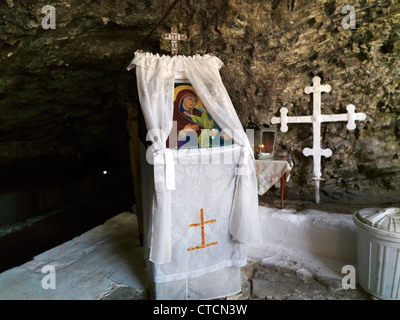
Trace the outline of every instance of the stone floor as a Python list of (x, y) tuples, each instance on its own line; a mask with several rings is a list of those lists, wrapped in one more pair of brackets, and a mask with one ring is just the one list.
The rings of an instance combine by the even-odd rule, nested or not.
[[(143, 256), (143, 248), (139, 246), (137, 230), (137, 218), (135, 214), (124, 212), (109, 220), (105, 223), (61, 245), (34, 257), (32, 261), (6, 271), (0, 274), (0, 300), (41, 300), (45, 299), (62, 300), (138, 300), (149, 299)], [(284, 254), (285, 265), (275, 263), (260, 262), (249, 257), (249, 262), (242, 270), (242, 292), (234, 296), (227, 297), (226, 300), (368, 300), (372, 298), (360, 288), (346, 290), (341, 287), (341, 273), (333, 272), (330, 263), (321, 263), (317, 270), (307, 269), (306, 265), (302, 264), (289, 254)], [(55, 289), (43, 289), (42, 282), (48, 274), (42, 272), (42, 267), (51, 264), (55, 269)]]
[(251, 263), (242, 269), (242, 292), (235, 296), (229, 297), (226, 299), (265, 300), (370, 300), (371, 296), (358, 286), (355, 290), (349, 289), (346, 290), (342, 288), (341, 279), (329, 278), (322, 278), (314, 274), (302, 274), (289, 269), (277, 266), (266, 265), (262, 265), (255, 263)]

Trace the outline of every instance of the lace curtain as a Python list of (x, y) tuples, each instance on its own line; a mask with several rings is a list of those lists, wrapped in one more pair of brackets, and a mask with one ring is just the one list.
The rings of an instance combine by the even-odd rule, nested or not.
[(166, 148), (166, 142), (172, 127), (173, 115), (174, 83), (176, 76), (183, 73), (193, 87), (210, 114), (226, 134), (241, 148), (239, 164), (237, 165), (234, 195), (229, 222), (229, 232), (234, 239), (242, 243), (257, 243), (263, 241), (259, 226), (257, 182), (254, 166), (254, 158), (253, 151), (221, 78), (219, 71), (223, 64), (219, 58), (209, 55), (188, 57), (184, 56), (161, 56), (157, 54), (145, 53), (135, 53), (135, 57), (127, 69), (129, 70), (136, 66), (136, 71), (139, 99), (148, 131), (147, 139), (152, 142), (152, 146), (147, 150), (148, 159), (154, 166), (154, 177), (155, 193), (153, 204), (151, 234), (148, 245), (150, 249), (149, 260), (157, 264), (167, 263), (171, 261), (171, 191), (175, 189), (175, 169), (174, 156), (172, 150)]

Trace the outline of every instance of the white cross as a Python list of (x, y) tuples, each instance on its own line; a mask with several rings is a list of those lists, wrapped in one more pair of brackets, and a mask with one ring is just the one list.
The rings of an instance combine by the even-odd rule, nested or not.
[(171, 33), (163, 33), (162, 35), (162, 39), (171, 41), (171, 54), (173, 55), (177, 55), (178, 53), (178, 41), (185, 41), (188, 39), (187, 38), (186, 34), (179, 34), (178, 32), (178, 28), (176, 27), (171, 27)]
[(355, 105), (350, 104), (346, 107), (347, 111), (347, 114), (327, 115), (321, 115), (321, 92), (331, 92), (331, 85), (321, 85), (321, 78), (317, 76), (313, 78), (313, 86), (309, 86), (305, 88), (305, 93), (309, 94), (313, 93), (313, 115), (309, 116), (287, 117), (288, 109), (284, 107), (280, 109), (281, 117), (272, 117), (271, 122), (273, 124), (281, 123), (281, 131), (285, 133), (288, 129), (287, 123), (313, 123), (313, 149), (305, 148), (302, 153), (306, 156), (313, 156), (314, 169), (313, 172), (313, 178), (315, 185), (315, 202), (319, 204), (319, 182), (324, 179), (321, 178), (321, 156), (330, 157), (332, 153), (331, 149), (321, 149), (320, 143), (321, 139), (320, 127), (322, 122), (326, 122), (347, 121), (347, 129), (352, 130), (356, 129), (355, 120), (365, 120), (367, 116), (363, 113), (355, 113)]

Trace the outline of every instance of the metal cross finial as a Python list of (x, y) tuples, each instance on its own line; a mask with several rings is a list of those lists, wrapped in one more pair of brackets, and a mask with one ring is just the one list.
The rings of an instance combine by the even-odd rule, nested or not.
[(321, 85), (321, 78), (317, 77), (313, 77), (313, 86), (309, 86), (305, 88), (305, 93), (309, 94), (313, 93), (313, 115), (309, 116), (287, 117), (288, 109), (284, 107), (280, 109), (281, 117), (272, 117), (271, 122), (273, 124), (281, 123), (281, 132), (285, 132), (288, 130), (287, 123), (313, 123), (313, 149), (305, 148), (302, 153), (306, 156), (313, 156), (314, 167), (313, 178), (315, 185), (315, 202), (319, 204), (319, 182), (322, 180), (321, 175), (321, 156), (328, 157), (332, 156), (332, 151), (328, 148), (323, 150), (320, 145), (321, 135), (321, 123), (326, 122), (347, 121), (347, 127), (350, 131), (356, 129), (355, 120), (365, 120), (367, 116), (363, 113), (355, 113), (355, 105), (349, 104), (346, 108), (348, 113), (344, 114), (321, 115), (321, 92), (331, 92), (331, 85)]
[(186, 41), (187, 39), (187, 35), (185, 34), (179, 34), (178, 32), (178, 28), (176, 27), (171, 27), (171, 33), (163, 33), (162, 35), (162, 39), (171, 41), (171, 54), (173, 55), (177, 55), (178, 53), (178, 41)]

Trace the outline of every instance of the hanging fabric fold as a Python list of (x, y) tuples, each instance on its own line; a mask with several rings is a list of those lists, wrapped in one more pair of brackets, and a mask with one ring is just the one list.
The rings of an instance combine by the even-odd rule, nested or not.
[(160, 150), (156, 150), (153, 154), (154, 164), (154, 171), (155, 187), (157, 192), (168, 191), (175, 190), (175, 165), (173, 155), (171, 149), (165, 148)]

